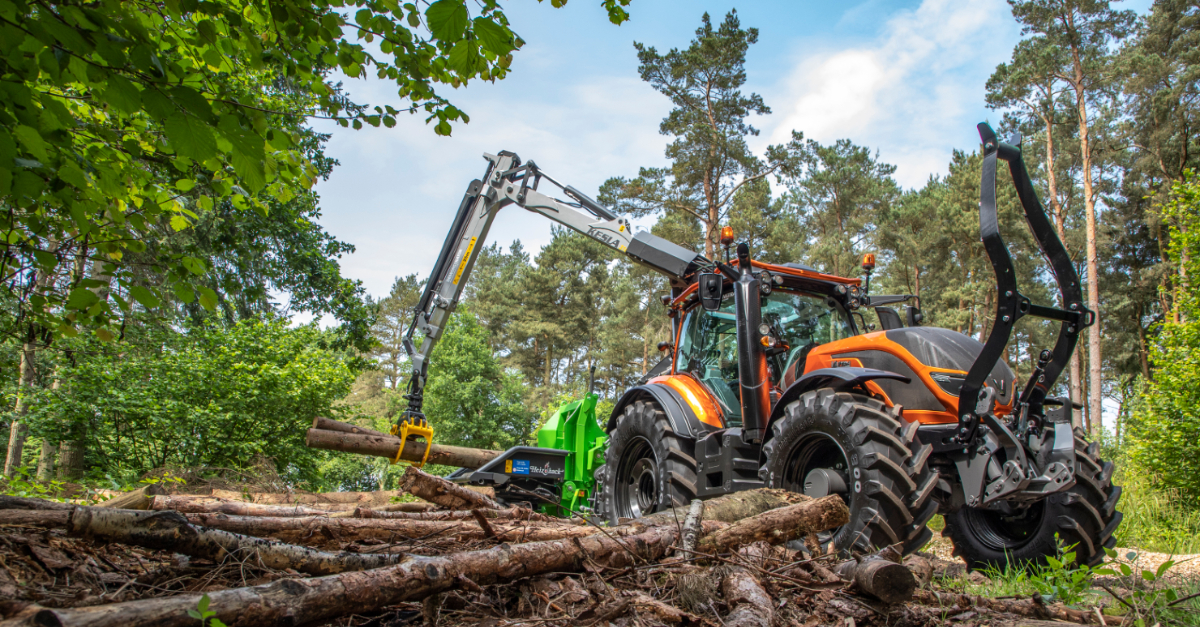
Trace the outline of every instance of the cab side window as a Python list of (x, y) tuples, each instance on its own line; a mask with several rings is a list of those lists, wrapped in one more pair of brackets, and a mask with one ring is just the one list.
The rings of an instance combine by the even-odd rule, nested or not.
[(741, 424), (736, 326), (733, 297), (729, 294), (718, 311), (708, 312), (696, 306), (684, 320), (677, 360), (677, 371), (690, 373), (707, 386), (712, 391), (721, 407), (727, 425), (736, 426)]

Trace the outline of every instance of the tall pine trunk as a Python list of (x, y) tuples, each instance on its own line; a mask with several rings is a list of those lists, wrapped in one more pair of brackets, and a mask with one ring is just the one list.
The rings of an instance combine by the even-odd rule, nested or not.
[(1097, 243), (1096, 216), (1092, 179), (1089, 129), (1082, 68), (1078, 46), (1072, 44), (1072, 53), (1075, 75), (1073, 85), (1076, 95), (1083, 179), (1083, 189), (1086, 223), (1087, 300), (1089, 309), (1096, 313), (1096, 323), (1088, 328), (1088, 355), (1089, 365), (1088, 408), (1089, 426), (1094, 437), (1099, 433), (1102, 422), (1102, 386), (1101, 321), (1099, 299), (1099, 281)]

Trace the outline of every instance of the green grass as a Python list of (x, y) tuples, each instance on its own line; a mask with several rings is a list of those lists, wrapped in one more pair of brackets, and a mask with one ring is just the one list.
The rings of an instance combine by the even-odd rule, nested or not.
[(1155, 486), (1153, 478), (1143, 473), (1119, 471), (1114, 480), (1123, 490), (1117, 509), (1123, 513), (1124, 517), (1116, 533), (1118, 546), (1134, 548), (1145, 551), (1180, 554), (1200, 553), (1200, 504), (1190, 503), (1178, 491)]

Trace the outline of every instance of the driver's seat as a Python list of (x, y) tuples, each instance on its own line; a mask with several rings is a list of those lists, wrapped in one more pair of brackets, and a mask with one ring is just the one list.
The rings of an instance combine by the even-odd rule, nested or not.
[(781, 379), (781, 389), (785, 390), (791, 386), (803, 373), (805, 367), (807, 356), (817, 344), (811, 342), (805, 345), (795, 348), (790, 352), (784, 368)]

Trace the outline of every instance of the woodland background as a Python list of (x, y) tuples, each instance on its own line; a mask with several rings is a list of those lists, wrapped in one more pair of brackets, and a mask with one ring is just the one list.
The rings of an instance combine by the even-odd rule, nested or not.
[[(236, 477), (267, 470), (298, 489), (368, 489), (395, 481), (387, 463), (305, 449), (303, 432), (316, 414), (386, 427), (403, 408), (408, 369), (401, 344), (425, 277), (398, 277), (389, 294), (373, 296), (339, 272), (338, 258), (353, 248), (322, 231), (313, 181), (337, 168), (306, 121), (319, 116), (356, 128), (394, 125), (398, 110), (350, 101), (329, 77), (332, 70), (391, 79), (439, 135), (468, 119), (436, 90), (474, 80), (501, 80), (522, 43), (498, 4), (443, 0), (420, 6), (384, 1), (286, 2), (44, 3), (0, 0), (0, 360), (9, 486), (126, 486), (170, 470)], [(1011, 2), (1026, 36), (979, 94), (997, 113), (1002, 137), (1018, 131), (1040, 195), (1079, 270), (1099, 322), (1083, 340), (1060, 391), (1084, 404), (1080, 424), (1102, 442), (1126, 482), (1124, 541), (1171, 550), (1200, 544), (1200, 303), (1190, 277), (1200, 276), (1200, 181), (1192, 172), (1200, 160), (1200, 6), (1183, 0), (1158, 0), (1146, 17), (1088, 0)], [(871, 146), (809, 141), (798, 128), (789, 142), (756, 154), (747, 147), (750, 116), (770, 114), (769, 102), (745, 90), (745, 58), (758, 33), (732, 14), (702, 17), (690, 48), (660, 52), (649, 42), (636, 44), (640, 75), (675, 107), (661, 125), (671, 166), (612, 173), (597, 198), (618, 211), (650, 221), (656, 234), (715, 257), (718, 227), (729, 224), (759, 260), (803, 262), (836, 275), (855, 276), (864, 251), (879, 257), (872, 292), (917, 294), (927, 322), (984, 338), (992, 321), (994, 277), (978, 239), (979, 150), (972, 146), (948, 155), (949, 175), (903, 190)], [(664, 280), (577, 233), (557, 229), (548, 247), (529, 252), (519, 242), (484, 249), (465, 299), (433, 357), (425, 408), (440, 442), (493, 449), (524, 442), (559, 403), (585, 392), (592, 366), (603, 410), (660, 359), (656, 344), (669, 339)], [(1055, 292), (1022, 219), (1005, 170), (998, 184), (1004, 234), (1016, 259), (1022, 292), (1037, 302), (1054, 302)], [(1057, 329), (1027, 320), (1005, 356), (1024, 375)], [(292, 309), (335, 319), (328, 328), (290, 323)], [(604, 1), (613, 22), (629, 19), (626, 0)]]

